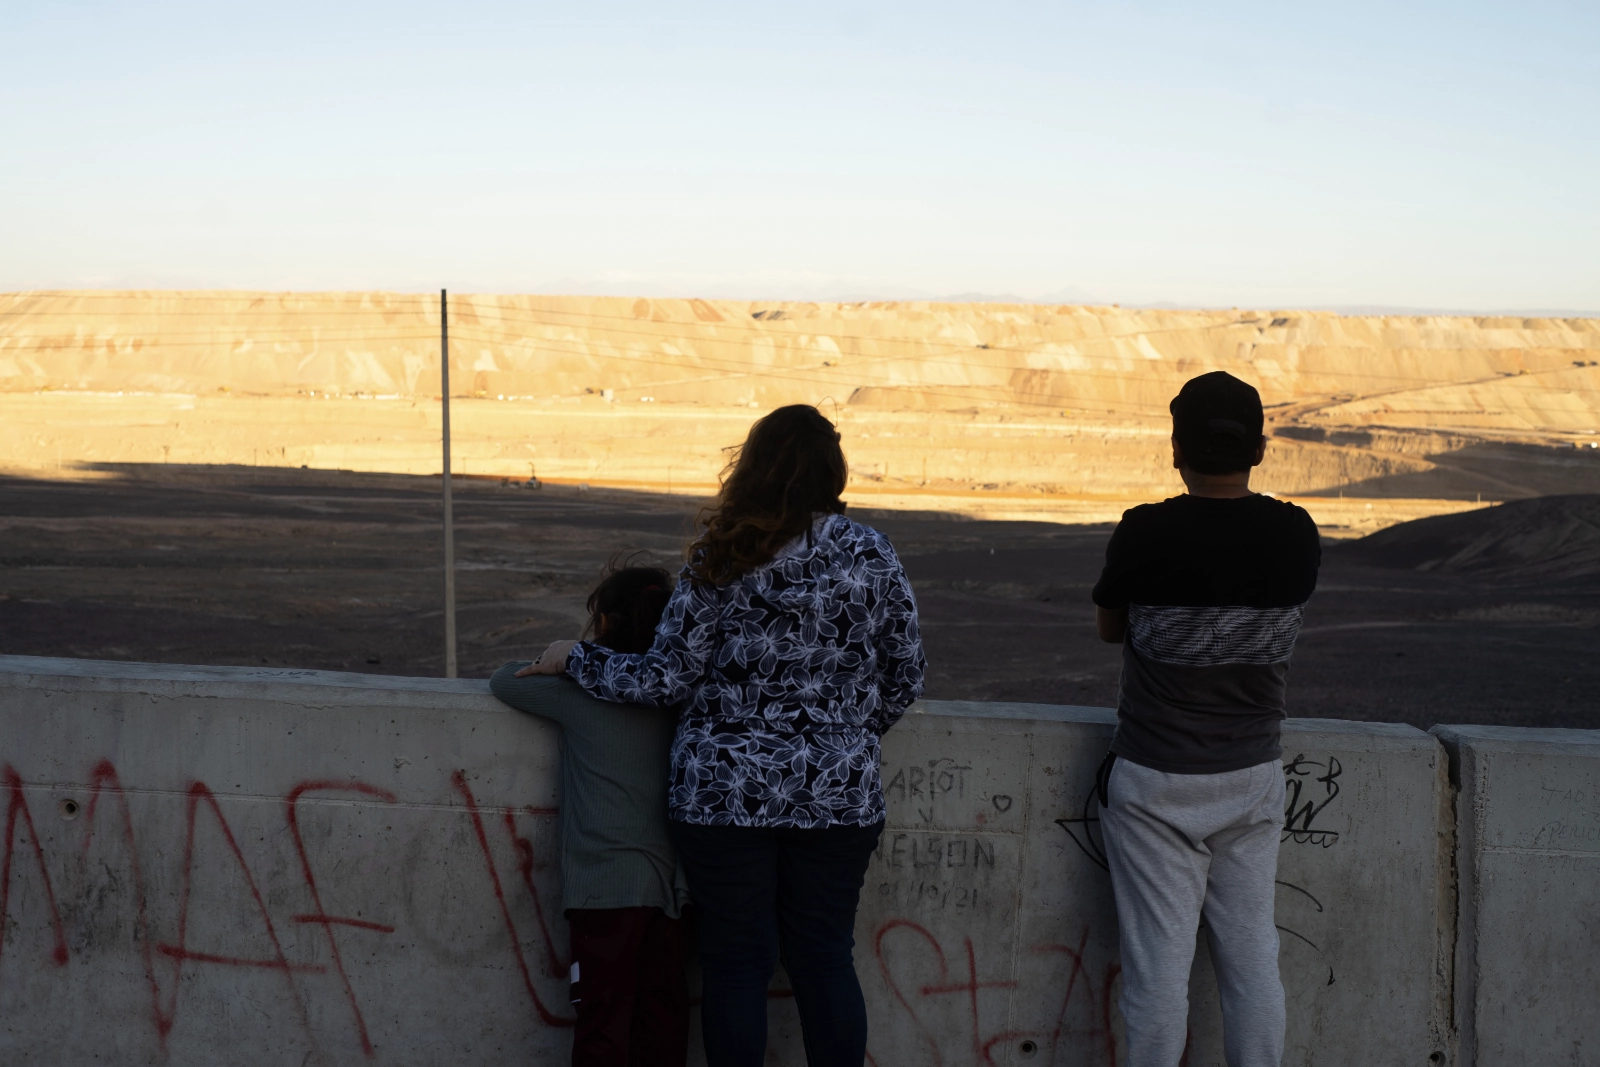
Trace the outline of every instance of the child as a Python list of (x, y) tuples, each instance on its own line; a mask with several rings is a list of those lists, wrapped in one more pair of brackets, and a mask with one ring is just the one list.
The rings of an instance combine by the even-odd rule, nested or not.
[[(684, 971), (685, 933), (681, 914), (688, 897), (668, 835), (666, 807), (670, 748), (677, 718), (673, 711), (606, 702), (587, 696), (569, 677), (514, 676), (527, 661), (505, 664), (489, 681), (494, 695), (512, 707), (552, 720), (561, 726), (562, 799), (560, 812), (562, 905), (569, 924), (572, 952), (571, 995), (577, 1014), (572, 1060), (573, 1067), (682, 1067), (686, 1059), (689, 1007)], [(587, 638), (621, 653), (647, 651), (674, 582), (663, 569), (627, 566), (608, 575), (589, 597)]]

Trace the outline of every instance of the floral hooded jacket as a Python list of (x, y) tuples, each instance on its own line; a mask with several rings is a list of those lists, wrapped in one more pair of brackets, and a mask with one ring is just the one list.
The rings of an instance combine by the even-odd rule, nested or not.
[(892, 547), (882, 534), (840, 515), (825, 515), (767, 564), (719, 588), (681, 579), (666, 607), (651, 650), (641, 654), (622, 654), (585, 641), (571, 652), (566, 670), (587, 693), (604, 700), (681, 709), (671, 755), (670, 817), (692, 824), (811, 828), (837, 824), (868, 825), (884, 819), (879, 739), (922, 693), (926, 668), (912, 588)]

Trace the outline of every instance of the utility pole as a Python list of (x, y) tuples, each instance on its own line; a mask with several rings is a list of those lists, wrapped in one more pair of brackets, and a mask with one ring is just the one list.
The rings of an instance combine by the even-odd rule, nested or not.
[(441, 346), (442, 460), (444, 563), (445, 678), (457, 678), (457, 641), (456, 632), (451, 453), (449, 358), (447, 292), (441, 288)]

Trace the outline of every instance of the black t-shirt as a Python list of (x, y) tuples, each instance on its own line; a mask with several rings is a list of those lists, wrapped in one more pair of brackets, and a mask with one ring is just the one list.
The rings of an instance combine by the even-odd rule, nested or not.
[(1129, 618), (1113, 752), (1136, 763), (1171, 773), (1222, 773), (1280, 758), (1279, 732), (1284, 712), (1288, 666), (1305, 604), (1314, 589), (1321, 555), (1319, 535), (1311, 517), (1298, 506), (1261, 495), (1222, 499), (1185, 495), (1126, 511), (1107, 548), (1107, 564), (1092, 594), (1095, 604), (1109, 609), (1128, 608)]

